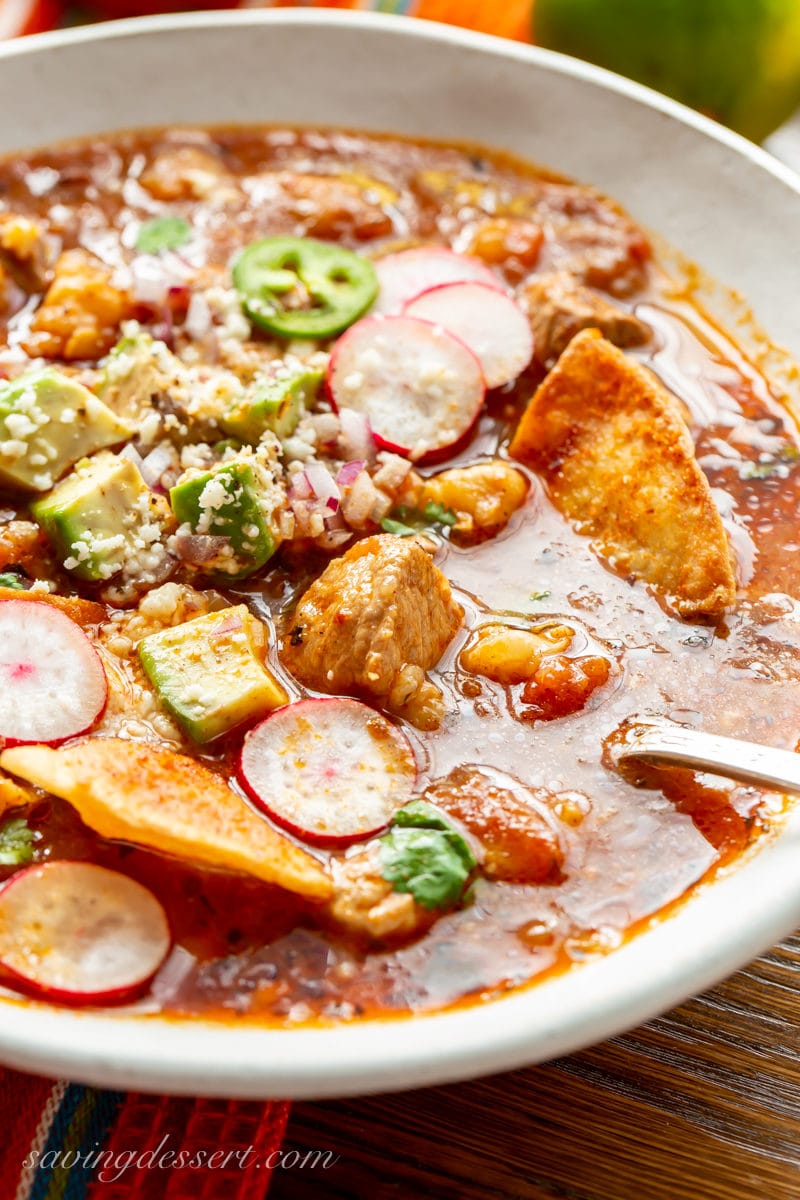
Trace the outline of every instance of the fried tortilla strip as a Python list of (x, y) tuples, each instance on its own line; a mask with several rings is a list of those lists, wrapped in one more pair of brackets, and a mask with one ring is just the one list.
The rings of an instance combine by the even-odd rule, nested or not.
[(47, 604), (63, 612), (71, 619), (85, 629), (101, 624), (107, 620), (107, 610), (101, 604), (78, 597), (66, 597), (51, 593), (29, 591), (0, 587), (0, 603), (4, 600), (18, 600), (22, 599)]
[(5, 775), (0, 774), (0, 819), (7, 812), (13, 809), (29, 806), (36, 798), (34, 792), (20, 786)]
[(222, 779), (200, 763), (161, 746), (114, 739), (93, 739), (58, 749), (38, 746), (12, 748), (0, 755), (0, 767), (70, 802), (87, 825), (103, 837), (131, 842), (215, 868), (243, 872), (314, 900), (327, 900), (333, 888), (321, 864), (261, 819)]
[(679, 404), (644, 367), (628, 358), (593, 329), (578, 333), (538, 389), (524, 414), (510, 446), (512, 456), (539, 469), (547, 480), (554, 505), (583, 533), (593, 538), (597, 550), (620, 574), (633, 576), (653, 585), (682, 617), (718, 616), (735, 601), (736, 582), (728, 541), (706, 478), (696, 462), (693, 444)]

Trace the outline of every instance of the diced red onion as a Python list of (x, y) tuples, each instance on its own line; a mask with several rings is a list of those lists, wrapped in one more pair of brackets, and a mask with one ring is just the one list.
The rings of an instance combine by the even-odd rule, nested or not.
[(188, 286), (184, 284), (177, 284), (169, 287), (168, 292), (168, 299), (170, 310), (176, 309), (183, 305), (188, 309), (193, 294)]
[(325, 527), (327, 531), (350, 529), (344, 517), (341, 507), (338, 507), (335, 513), (327, 514), (324, 519), (325, 521)]
[(338, 510), (340, 502), (338, 498), (333, 497), (329, 497), (326, 501), (326, 507), (334, 513), (336, 513)]
[(336, 478), (337, 484), (341, 487), (350, 487), (366, 464), (363, 460), (355, 460), (344, 464), (339, 471)]
[(335, 549), (349, 541), (353, 536), (353, 531), (347, 527), (342, 529), (327, 530), (323, 536), (328, 549)]
[(144, 478), (144, 460), (132, 443), (127, 443), (120, 452), (119, 457), (131, 461), (137, 468)]
[(155, 324), (151, 328), (151, 334), (155, 340), (163, 342), (170, 350), (174, 350), (174, 338), (173, 323), (168, 308), (164, 308), (169, 318)]
[(176, 945), (162, 967), (158, 972), (149, 989), (149, 1002), (148, 1007), (153, 1004), (159, 1007), (166, 1002), (175, 999), (179, 994), (181, 986), (196, 968), (197, 964), (197, 958), (181, 945)]
[(311, 498), (313, 494), (311, 486), (307, 477), (304, 471), (299, 471), (292, 476), (289, 491), (289, 496), (290, 500), (307, 500)]
[(180, 263), (175, 260), (173, 256), (161, 256), (142, 254), (133, 259), (130, 266), (132, 278), (132, 293), (135, 300), (140, 303), (157, 306), (165, 304), (172, 288), (185, 288), (185, 273)]
[(212, 314), (205, 297), (201, 292), (195, 292), (191, 295), (184, 323), (184, 329), (193, 340), (201, 341), (212, 329)]
[[(243, 627), (241, 617), (230, 617), (215, 630), (213, 636), (219, 636), (225, 634), (240, 631)], [(229, 539), (223, 539), (227, 541)]]
[(369, 421), (365, 414), (346, 408), (341, 408), (338, 413), (341, 427), (340, 439), (342, 448), (349, 459), (361, 459), (367, 461), (371, 461), (375, 454), (376, 447)]
[(173, 463), (173, 454), (171, 448), (163, 444), (155, 447), (141, 462), (140, 470), (145, 481), (151, 489), (159, 484), (164, 473)]
[(326, 502), (331, 499), (335, 499), (338, 505), (341, 495), (339, 487), (328, 469), (321, 463), (312, 461), (305, 465), (305, 475), (313, 493), (318, 499)]
[(162, 262), (154, 256), (146, 255), (136, 256), (131, 265), (131, 271), (133, 283), (132, 292), (134, 299), (139, 303), (154, 305), (163, 305), (166, 301), (170, 285)]
[(182, 560), (197, 565), (201, 565), (212, 560), (230, 544), (230, 539), (223, 536), (199, 534), (184, 534), (178, 533), (175, 539), (175, 548), (178, 555)]
[(5, 286), (5, 315), (7, 319), (16, 314), (24, 307), (28, 297), (24, 290), (20, 287), (7, 275), (4, 280)]

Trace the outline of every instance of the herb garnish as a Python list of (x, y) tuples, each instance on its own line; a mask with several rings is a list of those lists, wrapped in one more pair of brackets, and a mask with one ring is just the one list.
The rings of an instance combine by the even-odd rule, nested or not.
[(21, 576), (15, 572), (8, 571), (0, 573), (0, 587), (17, 590), (26, 590), (26, 584)]
[(192, 233), (192, 229), (189, 223), (183, 218), (175, 216), (166, 216), (153, 218), (143, 223), (138, 232), (135, 244), (136, 249), (143, 253), (150, 254), (156, 254), (168, 250), (175, 250), (190, 240)]
[(422, 510), (407, 506), (399, 506), (393, 510), (392, 516), (384, 518), (381, 522), (381, 527), (385, 532), (404, 537), (428, 530), (436, 530), (446, 527), (453, 527), (457, 522), (457, 516), (453, 511), (434, 501), (429, 501)]
[(391, 830), (380, 839), (380, 851), (383, 877), (392, 884), (394, 891), (410, 893), (421, 906), (429, 910), (451, 907), (460, 899), (470, 873), (476, 865), (476, 860), (467, 842), (454, 826), (432, 805), (420, 799), (400, 809), (394, 814)]
[(31, 862), (34, 856), (33, 845), (33, 833), (24, 818), (14, 818), (5, 822), (0, 828), (0, 866), (20, 866)]

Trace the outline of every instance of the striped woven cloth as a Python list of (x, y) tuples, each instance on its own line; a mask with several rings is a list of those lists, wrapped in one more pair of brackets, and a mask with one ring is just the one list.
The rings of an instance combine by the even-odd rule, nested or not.
[(266, 1195), (273, 1167), (282, 1142), (289, 1112), (288, 1103), (174, 1098), (103, 1090), (0, 1070), (0, 1200), (204, 1200), (261, 1200)]

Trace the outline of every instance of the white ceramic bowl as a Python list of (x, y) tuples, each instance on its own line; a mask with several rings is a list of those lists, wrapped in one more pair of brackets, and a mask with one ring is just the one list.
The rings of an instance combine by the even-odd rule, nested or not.
[[(721, 281), (742, 290), (775, 340), (800, 359), (797, 293), (800, 259), (800, 180), (752, 145), (668, 100), (600, 70), (553, 54), (435, 25), (394, 18), (324, 12), (282, 11), (158, 18), (44, 36), (0, 48), (0, 152), (110, 129), (173, 123), (274, 122), (331, 124), (442, 138), (468, 139), (503, 147), (602, 188)], [(518, 1066), (564, 1053), (619, 1032), (711, 985), (793, 928), (800, 919), (800, 812), (797, 807), (779, 835), (648, 932), (608, 957), (490, 1004), (429, 1016), (322, 1029), (270, 1030), (154, 1017), (100, 1016), (0, 1001), (0, 1060), (10, 1065), (104, 1085), (211, 1095), (317, 1097), (439, 1083)]]

